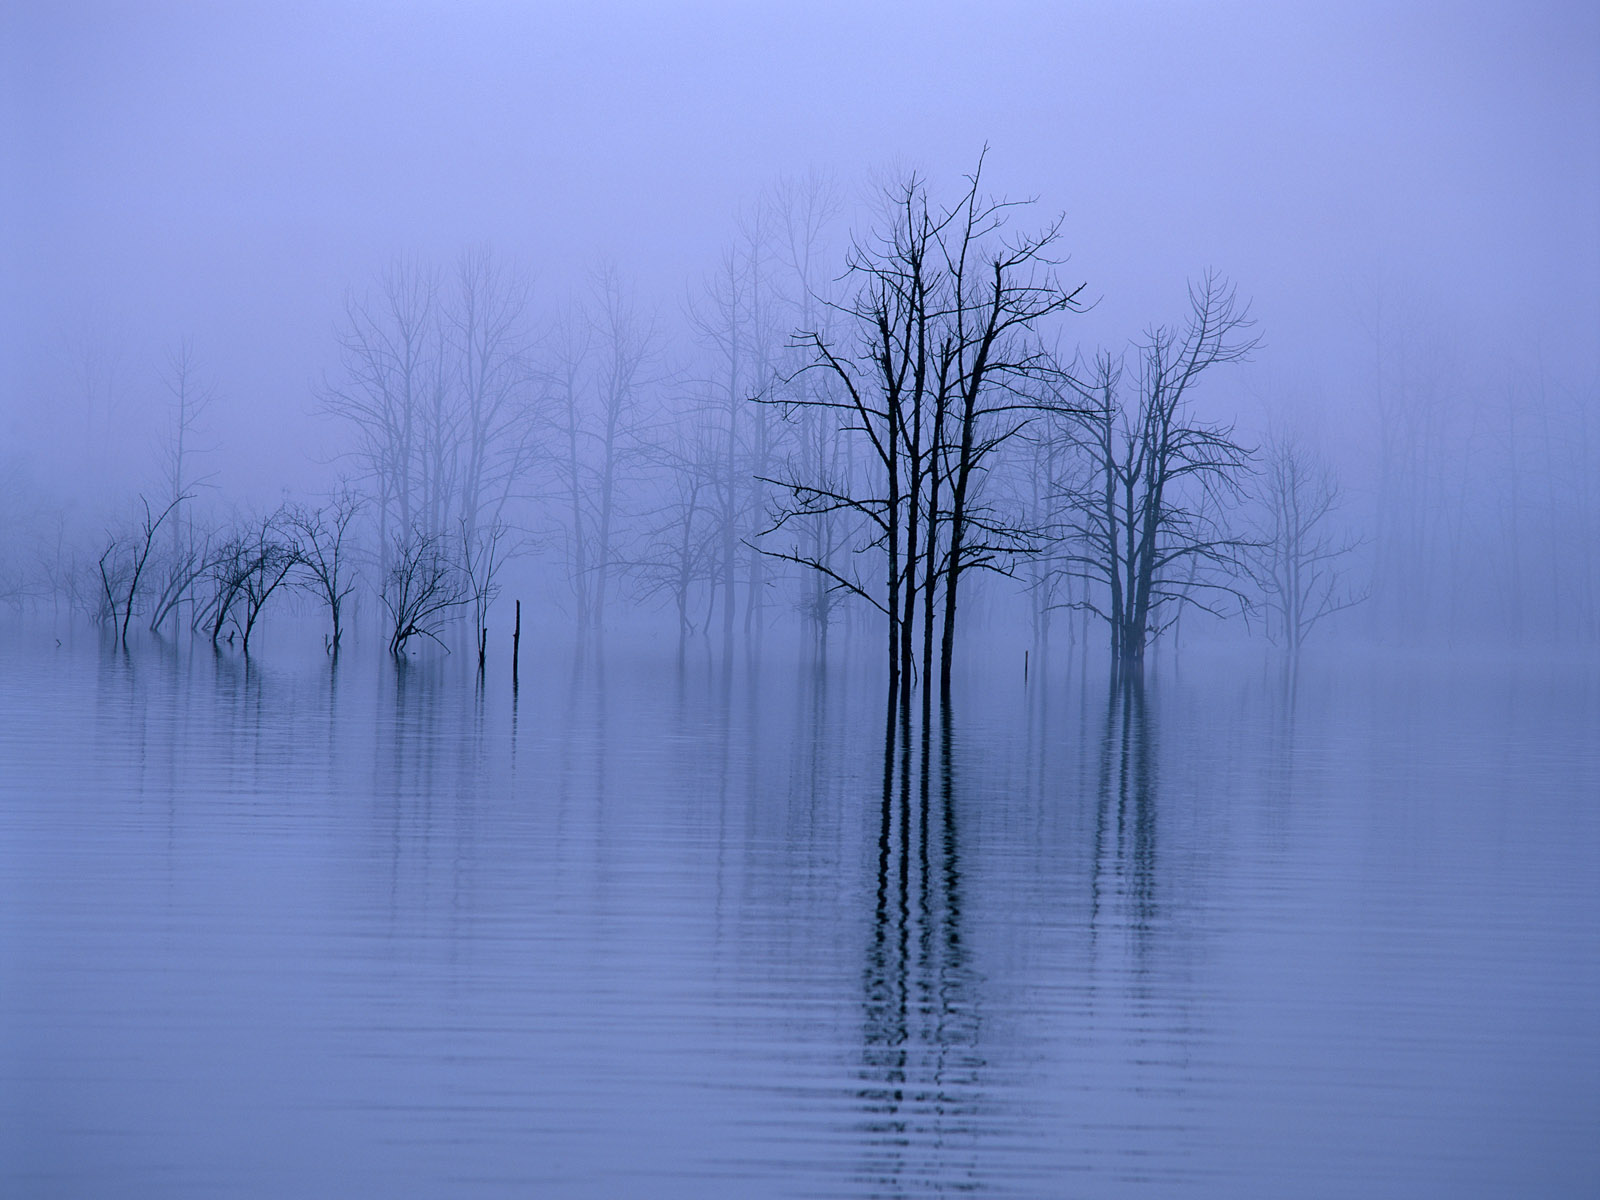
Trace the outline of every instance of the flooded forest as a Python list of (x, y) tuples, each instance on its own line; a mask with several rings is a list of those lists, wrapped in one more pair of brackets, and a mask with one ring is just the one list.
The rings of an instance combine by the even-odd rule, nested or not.
[(125, 6), (80, 2), (4, 16), (0, 367), (0, 1193), (13, 1197), (1592, 1196), (1600, 1180), (1600, 82), (1600, 20), (1569, 5), (1424, 7), (1115, 6), (820, 10), (718, 6)]

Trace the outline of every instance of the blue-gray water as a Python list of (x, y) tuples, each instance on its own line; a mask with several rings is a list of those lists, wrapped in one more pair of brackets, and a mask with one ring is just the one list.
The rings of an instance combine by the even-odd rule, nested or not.
[(21, 634), (0, 640), (0, 1195), (15, 1197), (627, 1196), (1546, 1197), (1600, 1192), (1600, 674), (1585, 665), (1313, 665), (1291, 699), (1269, 670), (1192, 663), (1115, 702), (1096, 674), (967, 678), (947, 743), (893, 765), (886, 804), (880, 695), (858, 671), (820, 678), (784, 652), (751, 667), (612, 653), (602, 665), (530, 654), (515, 710), (502, 666), (479, 699), (462, 658), (404, 671), (355, 653), (339, 664), (265, 647), (249, 671), (232, 655), (111, 651)]

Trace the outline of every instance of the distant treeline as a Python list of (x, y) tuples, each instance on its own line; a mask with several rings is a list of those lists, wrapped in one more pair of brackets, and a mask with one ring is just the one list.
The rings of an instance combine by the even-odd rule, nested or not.
[[(16, 608), (45, 606), (95, 622), (117, 639), (187, 630), (247, 654), (261, 613), (294, 593), (326, 613), (328, 651), (341, 647), (352, 597), (383, 617), (385, 643), (397, 655), (464, 625), (479, 652), (509, 562), (581, 636), (595, 636), (624, 611), (666, 613), (679, 638), (748, 639), (779, 623), (799, 625), (822, 646), (843, 619), (882, 630), (893, 695), (909, 707), (914, 680), (947, 682), (971, 598), (1020, 627), (1040, 651), (1064, 629), (1073, 645), (1091, 639), (1129, 669), (1183, 622), (1241, 621), (1292, 654), (1337, 615), (1346, 633), (1392, 640), (1600, 640), (1600, 404), (1529, 366), (1467, 388), (1442, 343), (1375, 310), (1365, 345), (1353, 349), (1371, 383), (1347, 405), (1365, 451), (1342, 487), (1333, 450), (1287, 412), (1243, 431), (1218, 384), (1260, 350), (1248, 303), (1214, 271), (1174, 285), (1174, 309), (1124, 346), (1079, 346), (1083, 283), (1066, 275), (1060, 224), (984, 191), (980, 170), (952, 189), (906, 175), (882, 189), (876, 210), (847, 234), (837, 190), (819, 176), (778, 184), (744, 215), (717, 265), (672, 320), (642, 301), (614, 266), (595, 271), (581, 295), (551, 307), (513, 265), (477, 249), (447, 265), (400, 259), (348, 296), (337, 333), (338, 364), (314, 398), (331, 438), (306, 452), (334, 464), (334, 487), (263, 512), (237, 510), (215, 476), (207, 420), (220, 392), (187, 341), (167, 355), (168, 431), (144, 489), (92, 527), (19, 520), (0, 547), (0, 594)], [(84, 406), (97, 404), (93, 363), (84, 364)]]

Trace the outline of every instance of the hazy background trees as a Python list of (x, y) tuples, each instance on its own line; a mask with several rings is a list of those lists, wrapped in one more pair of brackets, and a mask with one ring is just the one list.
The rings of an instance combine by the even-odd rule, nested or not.
[(1267, 634), (1285, 647), (1291, 658), (1297, 658), (1310, 632), (1325, 619), (1366, 599), (1368, 592), (1354, 580), (1352, 558), (1361, 543), (1341, 526), (1342, 492), (1335, 473), (1325, 457), (1295, 434), (1277, 433), (1269, 437), (1259, 461), (1258, 509), (1246, 552), (1253, 577), (1261, 591)]
[[(194, 486), (153, 547), (129, 636), (210, 626), (214, 559), (244, 516), (319, 501), (347, 475), (365, 502), (351, 530), (360, 580), (340, 617), (345, 643), (375, 635), (394, 538), (416, 527), (447, 540), (502, 518), (519, 550), (505, 562), (501, 605), (523, 598), (538, 636), (614, 631), (644, 620), (743, 646), (774, 630), (879, 638), (881, 612), (764, 549), (796, 550), (846, 576), (873, 530), (860, 512), (814, 513), (770, 535), (776, 479), (797, 473), (846, 495), (867, 491), (868, 446), (787, 396), (823, 389), (788, 338), (798, 328), (840, 339), (848, 242), (873, 227), (873, 181), (919, 170), (946, 199), (987, 139), (992, 191), (1068, 213), (1060, 244), (1088, 309), (1052, 334), (1061, 360), (1129, 343), (1197, 266), (1216, 265), (1249, 294), (1268, 340), (1250, 365), (1209, 376), (1193, 415), (1256, 449), (1277, 429), (1304, 430), (1341, 482), (1340, 533), (1360, 541), (1343, 572), (1371, 601), (1320, 621), (1306, 651), (1356, 637), (1394, 652), (1414, 646), (1567, 646), (1600, 638), (1595, 412), (1600, 394), (1600, 177), (1594, 154), (1600, 22), (1572, 6), (1473, 5), (1472, 14), (1258, 5), (1225, 12), (1177, 7), (1135, 18), (1120, 6), (1043, 6), (974, 16), (950, 8), (797, 19), (766, 7), (642, 9), (598, 28), (588, 13), (477, 7), (440, 22), (417, 9), (391, 13), (382, 38), (330, 5), (308, 27), (267, 6), (223, 6), (194, 21), (154, 5), (96, 13), (93, 39), (70, 5), (12, 6), (6, 28), (6, 262), (0, 294), (0, 479), (23, 480), (0, 531), (0, 592), (68, 629), (99, 604), (101, 537)], [(608, 548), (596, 557), (605, 457), (588, 431), (562, 439), (559, 301), (575, 296), (586, 336), (602, 311), (593, 282), (606, 262), (654, 343), (633, 390), (637, 418), (615, 467)], [(957, 623), (1022, 646), (1078, 651), (1089, 582), (1061, 571), (1070, 547), (1057, 520), (1040, 556), (1003, 555), (1018, 580), (958, 569)], [(991, 456), (977, 500), (1029, 531), (1051, 526), (1051, 494), (1074, 488), (1086, 463), (1033, 424)], [(602, 353), (572, 338), (579, 430), (600, 432)], [(311, 592), (277, 590), (255, 628), (253, 655), (272, 645), (274, 623), (321, 610)], [(212, 401), (191, 419), (172, 391), (168, 350), (184, 348)], [(1185, 603), (1184, 644), (1247, 635)], [(1256, 460), (1237, 514), (1250, 537), (1265, 463)], [(464, 616), (445, 640), (471, 643)]]
[[(94, 529), (96, 506), (33, 512), (7, 536), (3, 581), (8, 604), (92, 616), (124, 641), (137, 617), (164, 637), (193, 627), (219, 647), (254, 648), (263, 615), (324, 611), (336, 653), (365, 590), (393, 651), (463, 643), (486, 659), (492, 607), (509, 584), (550, 636), (593, 636), (659, 615), (686, 643), (713, 634), (719, 649), (757, 643), (766, 629), (805, 630), (820, 649), (832, 627), (887, 629), (896, 702), (908, 705), (914, 680), (950, 679), (967, 592), (974, 627), (1012, 640), (1048, 670), (1051, 629), (1065, 621), (1073, 654), (1089, 653), (1077, 616), (1103, 621), (1112, 657), (1131, 668), (1191, 610), (1200, 636), (1245, 637), (1239, 614), (1295, 658), (1315, 628), (1404, 645), (1453, 644), (1491, 632), (1521, 646), (1600, 638), (1600, 447), (1593, 388), (1555, 375), (1537, 347), (1491, 359), (1454, 342), (1440, 321), (1376, 287), (1355, 296), (1360, 371), (1341, 440), (1307, 436), (1294, 388), (1251, 394), (1245, 362), (1259, 346), (1244, 305), (1216, 272), (1195, 281), (1182, 323), (1152, 326), (1123, 350), (1081, 351), (1079, 289), (1057, 281), (1058, 228), (1017, 233), (1008, 203), (986, 199), (975, 178), (947, 204), (917, 176), (904, 176), (871, 206), (851, 208), (824, 176), (784, 177), (744, 208), (715, 267), (675, 306), (648, 300), (614, 263), (595, 265), (564, 309), (539, 299), (520, 272), (484, 247), (461, 253), (448, 270), (402, 257), (349, 297), (331, 343), (339, 364), (307, 403), (331, 420), (307, 456), (346, 477), (325, 499), (253, 506), (233, 491), (210, 426), (226, 394), (184, 338), (148, 362), (118, 358), (119, 403), (95, 354), (78, 380), (87, 422), (147, 405), (149, 513)], [(16, 507), (28, 507), (26, 473), (11, 466)]]
[(1189, 312), (1182, 325), (1156, 324), (1124, 354), (1103, 351), (1077, 368), (1052, 418), (1064, 424), (1067, 443), (1087, 460), (1088, 471), (1062, 493), (1068, 573), (1089, 586), (1068, 604), (1090, 611), (1107, 623), (1112, 658), (1123, 669), (1139, 669), (1149, 645), (1178, 620), (1187, 605), (1218, 617), (1249, 602), (1240, 582), (1247, 539), (1230, 525), (1230, 515), (1244, 495), (1251, 453), (1236, 437), (1233, 424), (1200, 418), (1194, 393), (1204, 376), (1218, 366), (1244, 360), (1256, 346), (1247, 309), (1232, 285), (1214, 272), (1189, 285)]
[[(1188, 317), (1126, 341), (1130, 324), (1081, 299), (1116, 291), (1114, 276), (1081, 293), (1055, 276), (1071, 240), (978, 188), (905, 174), (861, 203), (823, 174), (784, 175), (729, 214), (727, 239), (692, 286), (650, 291), (613, 259), (581, 264), (574, 287), (542, 282), (486, 246), (434, 259), (402, 255), (348, 292), (340, 319), (319, 334), (331, 366), (286, 407), (322, 417), (298, 448), (316, 486), (249, 490), (237, 482), (236, 387), (189, 338), (164, 338), (143, 355), (121, 344), (115, 325), (61, 341), (62, 426), (76, 429), (86, 464), (124, 447), (102, 478), (86, 467), (65, 487), (13, 453), (3, 461), (11, 521), (0, 541), (0, 597), (11, 610), (99, 620), (120, 641), (142, 628), (260, 651), (263, 622), (325, 613), (330, 653), (367, 628), (402, 653), (436, 641), (485, 656), (496, 603), (528, 602), (537, 637), (598, 637), (650, 621), (721, 651), (758, 646), (767, 630), (801, 633), (820, 651), (836, 631), (893, 641), (886, 665), (903, 704), (917, 681), (948, 680), (960, 657), (958, 627), (1004, 639), (1046, 670), (1062, 648), (1137, 663), (1162, 637), (1239, 640), (1261, 631), (1293, 657), (1308, 643), (1357, 638), (1392, 648), (1498, 640), (1523, 648), (1600, 642), (1600, 446), (1595, 379), (1540, 342), (1476, 343), (1390, 278), (1347, 289), (1345, 368), (1310, 381), (1274, 361), (1271, 387), (1256, 383), (1264, 359), (1241, 303), (1215, 272), (1195, 282)], [(1084, 619), (1103, 621), (1106, 637), (1086, 645)]]

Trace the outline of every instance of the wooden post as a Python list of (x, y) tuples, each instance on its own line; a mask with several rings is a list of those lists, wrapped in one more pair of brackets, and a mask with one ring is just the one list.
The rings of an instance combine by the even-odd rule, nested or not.
[(512, 674), (514, 691), (518, 685), (518, 672), (520, 648), (520, 611), (521, 607), (519, 598), (515, 605), (515, 621), (513, 639), (513, 665)]

